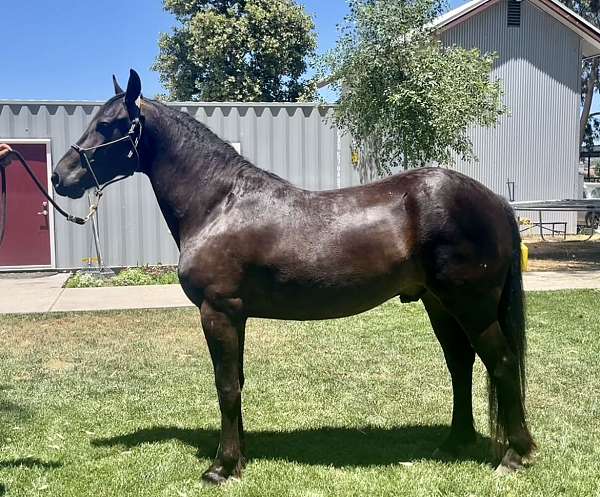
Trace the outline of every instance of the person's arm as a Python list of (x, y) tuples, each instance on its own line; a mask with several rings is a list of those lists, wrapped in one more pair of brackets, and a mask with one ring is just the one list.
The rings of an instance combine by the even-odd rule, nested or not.
[(8, 144), (2, 143), (0, 143), (0, 167), (6, 167), (11, 161), (10, 157), (8, 157), (9, 153), (13, 150), (11, 148)]

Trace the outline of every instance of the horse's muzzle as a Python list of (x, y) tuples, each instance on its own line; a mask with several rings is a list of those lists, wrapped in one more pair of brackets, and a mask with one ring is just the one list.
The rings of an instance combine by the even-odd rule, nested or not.
[(66, 185), (61, 179), (60, 175), (55, 171), (51, 176), (51, 181), (55, 191), (58, 195), (68, 197), (73, 199), (77, 199), (82, 197), (85, 193), (85, 189), (77, 183), (70, 185)]

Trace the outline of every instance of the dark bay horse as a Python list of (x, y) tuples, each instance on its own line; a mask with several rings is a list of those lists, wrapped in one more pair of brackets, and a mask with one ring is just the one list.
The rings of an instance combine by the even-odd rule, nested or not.
[(338, 318), (363, 312), (397, 295), (404, 301), (422, 300), (442, 349), (451, 375), (454, 399), (451, 431), (439, 451), (452, 455), (476, 440), (472, 411), (472, 370), (476, 353), (486, 366), (490, 381), (490, 422), (493, 437), (503, 451), (498, 471), (506, 472), (519, 468), (535, 447), (525, 419), (525, 331), (519, 229), (509, 204), (475, 180), (443, 168), (425, 168), (405, 172), (365, 186), (322, 192), (306, 191), (250, 163), (203, 125), (188, 115), (151, 100), (142, 99), (140, 77), (132, 70), (125, 93), (115, 81), (115, 96), (102, 106), (73, 150), (67, 152), (56, 167), (52, 178), (57, 194), (80, 198), (86, 189), (138, 171), (148, 174), (164, 217), (180, 250), (179, 278), (186, 295), (200, 310), (201, 322), (213, 363), (221, 415), (221, 435), (216, 457), (202, 478), (215, 484), (240, 475), (246, 460), (241, 403), (245, 322), (250, 317), (301, 320)]

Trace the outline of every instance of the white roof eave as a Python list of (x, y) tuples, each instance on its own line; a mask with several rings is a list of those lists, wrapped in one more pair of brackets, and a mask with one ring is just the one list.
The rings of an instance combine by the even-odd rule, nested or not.
[[(600, 30), (592, 24), (556, 0), (529, 0), (539, 8), (576, 32), (585, 43), (582, 46), (582, 57), (587, 58), (593, 56), (600, 55)], [(431, 28), (441, 31), (448, 29), (453, 25), (454, 21), (463, 22), (469, 18), (471, 13), (476, 14), (482, 6), (490, 7), (500, 0), (472, 0), (441, 16), (432, 22)], [(567, 18), (557, 13), (555, 9), (563, 12), (577, 21), (577, 23), (571, 21)], [(587, 30), (581, 28), (578, 23), (582, 24)], [(597, 36), (592, 36), (590, 32), (595, 34)]]
[(450, 24), (455, 20), (465, 15), (491, 0), (472, 0), (438, 17), (432, 22), (431, 27), (435, 29), (439, 29), (444, 30), (445, 27)]

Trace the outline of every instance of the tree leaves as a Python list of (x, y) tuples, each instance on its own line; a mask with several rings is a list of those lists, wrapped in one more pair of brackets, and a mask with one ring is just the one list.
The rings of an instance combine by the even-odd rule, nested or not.
[(323, 67), (330, 72), (342, 96), (336, 114), (337, 124), (351, 134), (360, 152), (361, 161), (375, 165), (379, 174), (389, 173), (395, 165), (406, 168), (435, 163), (452, 164), (456, 155), (466, 159), (475, 158), (467, 131), (471, 125), (493, 126), (506, 109), (502, 106), (500, 82), (489, 80), (495, 56), (454, 46), (445, 48), (433, 33), (432, 22), (441, 13), (442, 5), (439, 0), (350, 0), (351, 12), (343, 27), (336, 48), (322, 60)]
[(306, 59), (314, 54), (316, 39), (313, 20), (292, 0), (164, 0), (165, 8), (175, 14), (181, 25), (173, 30), (171, 34), (164, 34), (159, 41), (160, 53), (154, 66), (170, 94), (170, 98), (176, 100), (232, 101), (294, 101), (307, 96), (314, 96), (314, 86), (312, 81), (306, 81), (302, 78), (306, 70)]

